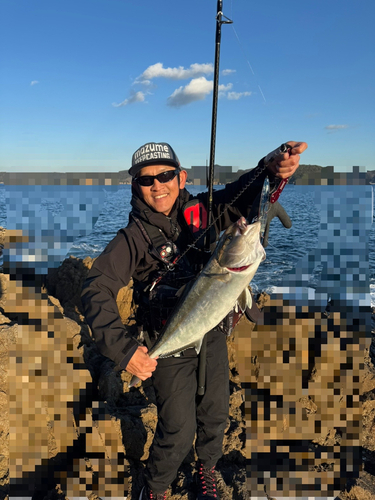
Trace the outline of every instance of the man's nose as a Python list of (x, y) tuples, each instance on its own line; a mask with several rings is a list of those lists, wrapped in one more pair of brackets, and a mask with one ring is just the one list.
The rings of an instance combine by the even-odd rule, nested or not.
[(153, 183), (151, 187), (153, 189), (159, 189), (162, 184), (162, 183), (158, 181), (156, 177), (153, 179)]

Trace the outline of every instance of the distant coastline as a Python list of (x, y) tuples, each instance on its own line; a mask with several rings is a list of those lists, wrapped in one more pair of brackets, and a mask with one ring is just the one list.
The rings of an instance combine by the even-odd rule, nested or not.
[[(0, 172), (0, 184), (10, 185), (113, 185), (131, 184), (131, 178), (127, 170), (122, 170), (118, 172), (21, 172)], [(347, 179), (349, 182), (352, 176), (356, 177), (361, 179), (361, 184), (375, 184), (375, 170), (366, 172), (361, 168), (353, 165), (352, 172), (335, 172), (333, 166), (324, 167), (316, 165), (303, 165), (302, 163), (297, 171), (289, 180), (289, 184), (303, 185), (316, 184), (327, 184), (346, 183), (344, 182), (335, 182)], [(252, 169), (233, 171), (231, 166), (225, 166), (215, 165), (215, 175), (214, 184), (221, 185), (236, 180), (244, 173)], [(190, 168), (186, 168), (188, 175), (188, 179), (187, 183), (191, 185), (206, 185), (206, 167), (200, 166), (195, 166)]]

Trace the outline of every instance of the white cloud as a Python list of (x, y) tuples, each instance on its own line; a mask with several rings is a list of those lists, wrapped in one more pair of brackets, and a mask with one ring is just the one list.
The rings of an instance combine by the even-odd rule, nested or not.
[(208, 81), (204, 76), (197, 78), (190, 81), (190, 83), (185, 86), (182, 86), (175, 90), (172, 95), (168, 99), (168, 105), (175, 107), (179, 107), (190, 103), (196, 101), (200, 100), (204, 100), (206, 96), (212, 92), (213, 86), (213, 81)]
[(232, 83), (229, 83), (225, 85), (224, 84), (220, 84), (218, 87), (219, 92), (223, 92), (228, 91), (232, 89), (233, 85)]
[[(168, 99), (168, 105), (174, 107), (180, 107), (188, 104), (192, 102), (202, 100), (213, 91), (213, 81), (208, 80), (204, 77), (200, 77), (192, 80), (187, 86), (182, 86), (175, 90), (172, 95)], [(226, 98), (229, 100), (237, 100), (245, 96), (250, 96), (252, 92), (230, 92), (233, 86), (232, 82), (225, 85), (224, 84), (218, 85), (219, 98)]]
[(222, 84), (218, 86), (219, 95), (218, 93), (219, 98), (227, 97), (226, 96), (226, 92), (232, 89), (233, 85), (232, 83), (228, 83), (227, 85)]
[(238, 100), (243, 97), (252, 95), (250, 94), (252, 93), (247, 91), (245, 92), (228, 92), (227, 97), (230, 100)]
[(145, 86), (151, 86), (152, 84), (151, 80), (147, 80), (147, 79), (139, 81), (138, 80), (137, 78), (134, 82), (134, 84), (140, 84), (140, 83)]
[(113, 103), (112, 106), (117, 107), (127, 106), (127, 105), (139, 102), (144, 102), (145, 100), (145, 96), (146, 94), (140, 91), (136, 92), (133, 92), (131, 96), (127, 99), (120, 103)]
[(349, 126), (345, 124), (341, 125), (329, 125), (325, 127), (326, 130), (333, 131), (344, 129), (348, 128)]
[(31, 81), (30, 86), (35, 86), (33, 85), (39, 84), (39, 81), (35, 80), (33, 81)]
[(209, 75), (214, 72), (214, 67), (212, 63), (202, 64), (195, 63), (190, 65), (190, 67), (186, 69), (182, 66), (171, 68), (164, 68), (162, 63), (157, 63), (150, 66), (138, 77), (136, 79), (134, 83), (139, 83), (150, 84), (150, 80), (157, 78), (166, 78), (174, 80), (180, 80), (198, 77), (198, 76)]
[[(181, 107), (195, 101), (203, 100), (213, 91), (213, 81), (207, 80), (206, 76), (214, 73), (214, 67), (212, 63), (207, 63), (203, 64), (195, 63), (186, 68), (182, 66), (174, 67), (164, 67), (163, 63), (159, 62), (151, 65), (139, 76), (134, 80), (133, 85), (142, 84), (150, 89), (154, 85), (153, 80), (157, 78), (161, 78), (173, 80), (179, 80), (190, 79), (189, 83), (178, 88), (168, 97), (167, 104), (172, 107)], [(245, 96), (250, 96), (252, 92), (236, 92), (232, 91), (233, 83), (219, 85), (218, 89), (219, 93), (219, 98), (226, 98), (229, 100), (237, 100)], [(147, 91), (144, 92), (136, 92), (129, 98), (118, 104), (112, 103), (116, 107), (125, 106), (137, 102), (144, 102), (145, 96), (151, 92)], [(223, 76), (231, 75), (237, 70), (227, 68), (221, 72)]]

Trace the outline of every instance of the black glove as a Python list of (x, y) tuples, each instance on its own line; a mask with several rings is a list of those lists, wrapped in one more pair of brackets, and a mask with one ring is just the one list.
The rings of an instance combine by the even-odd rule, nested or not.
[(269, 203), (269, 209), (267, 215), (267, 219), (264, 234), (263, 246), (265, 249), (268, 245), (268, 238), (270, 223), (274, 217), (278, 217), (281, 222), (285, 228), (291, 228), (292, 224), (291, 220), (285, 210), (277, 200), (274, 204)]

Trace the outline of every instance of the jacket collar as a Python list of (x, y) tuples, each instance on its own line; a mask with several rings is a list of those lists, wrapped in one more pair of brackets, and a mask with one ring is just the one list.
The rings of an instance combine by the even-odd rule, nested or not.
[(182, 206), (189, 200), (190, 195), (186, 189), (180, 190), (180, 194), (175, 203), (169, 216), (168, 217), (161, 213), (156, 212), (143, 201), (137, 194), (133, 188), (132, 190), (132, 200), (131, 198), (132, 211), (136, 217), (149, 223), (159, 228), (163, 231), (167, 238), (172, 238), (175, 234), (175, 230), (177, 223), (177, 219)]

